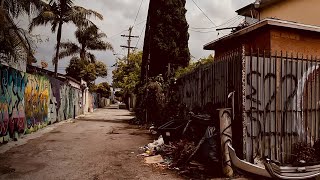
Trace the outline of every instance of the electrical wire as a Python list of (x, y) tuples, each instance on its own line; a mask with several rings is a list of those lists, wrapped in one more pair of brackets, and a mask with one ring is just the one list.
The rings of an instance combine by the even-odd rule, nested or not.
[(147, 21), (145, 20), (142, 21), (138, 23), (134, 26), (133, 27), (137, 26)]
[(243, 17), (241, 17), (239, 18), (227, 27), (227, 28), (231, 27), (235, 24), (240, 20), (242, 21), (241, 18)]
[(134, 21), (133, 25), (134, 27), (139, 14), (144, 0), (141, 0), (141, 2), (137, 13)]
[(147, 25), (145, 25), (142, 30), (140, 34), (139, 38), (136, 44), (135, 48), (137, 48), (137, 47), (139, 43), (144, 30), (145, 30), (146, 26)]
[(189, 31), (201, 33), (212, 33), (217, 31), (213, 30), (215, 31), (201, 31), (197, 30), (189, 29)]
[[(204, 33), (210, 33), (217, 32), (215, 30), (209, 31), (203, 31), (195, 29), (188, 29), (193, 32)], [(234, 20), (233, 23), (226, 27), (228, 28), (235, 24), (240, 20), (241, 20), (242, 17), (240, 16), (238, 17), (236, 17), (238, 18)], [(231, 21), (230, 22), (231, 24)]]
[(238, 15), (236, 16), (235, 16), (232, 18), (221, 24), (216, 27), (190, 27), (190, 29), (200, 30), (203, 29), (203, 30), (208, 29), (215, 29), (215, 28), (223, 26), (228, 24), (236, 20), (240, 17), (242, 17)]
[(124, 30), (119, 33), (113, 35), (109, 37), (107, 37), (107, 39), (111, 39), (117, 36), (126, 31), (128, 30)]
[[(128, 31), (128, 29), (124, 29), (126, 30), (123, 30), (120, 32), (109, 37), (106, 38), (108, 39), (112, 39), (117, 36), (126, 31)], [(147, 21), (145, 20), (144, 20), (136, 24), (134, 25), (137, 26)]]
[(197, 7), (205, 16), (215, 27), (218, 27), (208, 16), (198, 5), (194, 0), (192, 0), (193, 2)]

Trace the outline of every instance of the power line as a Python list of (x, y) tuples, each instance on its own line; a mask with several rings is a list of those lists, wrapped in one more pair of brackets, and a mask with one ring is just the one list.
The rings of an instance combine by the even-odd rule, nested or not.
[[(128, 29), (124, 29), (126, 30), (123, 30), (120, 32), (109, 37), (106, 38), (108, 39), (112, 39), (117, 36), (126, 31), (128, 31)], [(140, 22), (135, 25), (136, 26), (137, 26), (147, 21), (145, 20), (144, 20)]]
[(236, 16), (234, 16), (234, 17), (219, 25), (215, 27), (205, 27), (207, 28), (203, 27), (191, 27), (189, 28), (197, 30), (198, 28), (198, 30), (205, 29), (212, 29), (223, 26), (224, 25), (225, 25), (237, 20), (239, 17), (242, 17), (238, 15)]
[(218, 27), (207, 15), (198, 5), (194, 0), (192, 0), (193, 2), (197, 7), (205, 16), (215, 27)]
[(241, 20), (241, 17), (239, 18), (234, 22), (228, 26), (228, 28), (232, 26), (240, 20)]
[(145, 20), (142, 21), (138, 23), (134, 26), (132, 27), (135, 27), (147, 21)]
[(217, 31), (213, 30), (215, 31), (203, 31), (188, 29), (193, 32), (204, 33), (212, 33)]
[[(201, 28), (200, 30), (196, 29), (188, 29), (193, 32), (204, 33), (211, 33), (216, 32), (216, 30), (208, 31), (201, 31)], [(233, 21), (232, 24), (231, 24), (226, 28), (228, 28), (235, 24), (236, 23), (240, 20), (241, 20), (241, 17), (239, 17)], [(231, 21), (229, 22), (231, 23)]]
[(141, 2), (137, 13), (134, 21), (133, 25), (134, 27), (139, 14), (144, 0), (141, 0)]
[(137, 47), (139, 43), (143, 32), (146, 27), (146, 25), (145, 25), (142, 30), (141, 32), (138, 40), (135, 47), (137, 48)]
[(112, 39), (112, 38), (117, 36), (126, 31), (128, 30), (124, 30), (120, 32), (109, 37), (106, 38), (108, 39)]

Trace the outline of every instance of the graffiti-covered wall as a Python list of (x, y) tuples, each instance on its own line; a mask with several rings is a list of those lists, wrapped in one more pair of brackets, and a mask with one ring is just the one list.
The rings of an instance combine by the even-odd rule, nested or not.
[(4, 140), (8, 140), (9, 136), (13, 138), (17, 138), (15, 132), (20, 133), (24, 133), (26, 125), (25, 104), (24, 98), (25, 94), (25, 90), (27, 82), (27, 77), (25, 73), (22, 73), (10, 68), (0, 65), (0, 124), (0, 142)]
[[(82, 106), (83, 99), (82, 90), (70, 85), (70, 83), (61, 81), (52, 77), (49, 77), (45, 75), (24, 73), (12, 68), (0, 64), (0, 143), (6, 142), (10, 139), (17, 139), (20, 134), (30, 133), (53, 123), (69, 119), (84, 113), (85, 110)], [(92, 98), (91, 107), (95, 107), (94, 99), (92, 94)]]
[(36, 75), (26, 74), (27, 80), (27, 82), (25, 90), (25, 110), (27, 125), (27, 129), (31, 129), (36, 128), (36, 129), (40, 126), (48, 123), (48, 113), (49, 101), (50, 83), (47, 77)]
[[(49, 77), (51, 84), (51, 90), (49, 108), (50, 108), (49, 117), (50, 122), (53, 123), (59, 121), (65, 120), (71, 118), (73, 118), (74, 115), (77, 116), (83, 113), (82, 106), (81, 107), (82, 97), (82, 91), (79, 89), (74, 88), (54, 78), (50, 77)], [(67, 97), (69, 98), (64, 98)]]

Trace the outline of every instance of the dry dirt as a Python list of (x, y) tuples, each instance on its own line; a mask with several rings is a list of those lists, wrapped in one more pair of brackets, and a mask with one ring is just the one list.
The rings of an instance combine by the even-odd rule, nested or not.
[(27, 135), (20, 144), (15, 142), (0, 146), (0, 179), (22, 179), (26, 180), (73, 179), (90, 179), (94, 180), (103, 179), (149, 179), (153, 180), (160, 179), (181, 179), (172, 172), (144, 165), (142, 157), (138, 157), (138, 148), (148, 143), (153, 140), (145, 130), (139, 129), (135, 126), (128, 125), (126, 121), (132, 117), (128, 111), (115, 109), (100, 109), (95, 112), (72, 122), (72, 121), (62, 123), (56, 126), (49, 131), (44, 131), (36, 132), (37, 136)]

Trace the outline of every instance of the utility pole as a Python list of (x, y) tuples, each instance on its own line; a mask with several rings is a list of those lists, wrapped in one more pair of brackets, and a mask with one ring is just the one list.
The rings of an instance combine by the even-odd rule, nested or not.
[(130, 51), (132, 49), (138, 49), (135, 47), (131, 47), (131, 38), (139, 38), (139, 36), (132, 36), (132, 31), (133, 27), (131, 25), (129, 28), (129, 35), (121, 35), (122, 37), (126, 37), (128, 38), (127, 42), (128, 42), (127, 46), (120, 46), (120, 47), (129, 49), (128, 50), (127, 58), (127, 62), (129, 65), (129, 61)]

